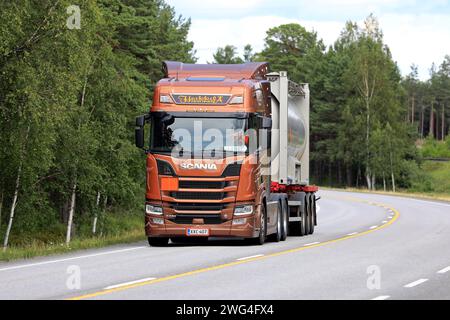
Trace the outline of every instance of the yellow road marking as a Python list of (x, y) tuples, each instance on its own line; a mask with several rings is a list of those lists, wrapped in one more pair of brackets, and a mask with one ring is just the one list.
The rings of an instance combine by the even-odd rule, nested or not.
[[(352, 235), (349, 235), (331, 240), (308, 246), (304, 246), (274, 253), (243, 260), (236, 261), (219, 265), (199, 269), (156, 279), (120, 287), (98, 291), (88, 294), (78, 296), (67, 299), (68, 300), (82, 300), (126, 290), (134, 288), (184, 277), (221, 269), (255, 261), (266, 259), (278, 256), (310, 249), (358, 237), (383, 229), (392, 224), (399, 218), (400, 214), (395, 208), (387, 207), (394, 212), (394, 217), (387, 223), (383, 224), (376, 228), (372, 229)], [(361, 199), (350, 197), (345, 197), (347, 200), (375, 205), (372, 201), (366, 201)]]

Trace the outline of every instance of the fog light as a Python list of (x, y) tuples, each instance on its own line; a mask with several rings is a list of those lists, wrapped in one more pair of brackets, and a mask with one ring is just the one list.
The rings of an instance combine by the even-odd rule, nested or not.
[(164, 224), (164, 220), (161, 218), (154, 218), (152, 219), (154, 224), (164, 225), (162, 224)]
[(233, 225), (240, 225), (245, 224), (246, 220), (245, 218), (241, 218), (237, 219), (234, 219), (233, 221)]

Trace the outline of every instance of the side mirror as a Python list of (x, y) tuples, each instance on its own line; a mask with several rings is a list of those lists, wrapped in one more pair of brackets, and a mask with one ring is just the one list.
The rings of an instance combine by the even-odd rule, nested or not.
[(263, 129), (271, 129), (272, 127), (272, 119), (268, 117), (262, 117), (262, 125), (261, 125)]
[(144, 148), (144, 130), (145, 120), (145, 116), (140, 116), (136, 118), (135, 138), (135, 143), (136, 147), (141, 148), (141, 149)]

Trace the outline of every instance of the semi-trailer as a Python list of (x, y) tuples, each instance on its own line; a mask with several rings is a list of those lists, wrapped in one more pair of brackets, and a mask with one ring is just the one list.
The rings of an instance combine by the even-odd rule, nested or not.
[[(231, 237), (247, 239), (254, 244), (262, 244), (268, 239), (274, 241), (284, 241), (288, 235), (302, 236), (312, 234), (317, 223), (316, 203), (318, 187), (309, 184), (309, 84), (298, 84), (288, 79), (287, 73), (283, 71), (270, 73), (268, 64), (263, 62), (225, 65), (217, 64), (190, 64), (168, 61), (163, 63), (164, 78), (159, 81), (155, 87), (152, 105), (148, 113), (136, 118), (135, 138), (137, 147), (144, 149), (146, 156), (146, 179), (145, 230), (150, 246), (166, 246), (170, 239), (175, 242), (188, 238)], [(150, 123), (150, 134), (146, 134), (144, 127)]]

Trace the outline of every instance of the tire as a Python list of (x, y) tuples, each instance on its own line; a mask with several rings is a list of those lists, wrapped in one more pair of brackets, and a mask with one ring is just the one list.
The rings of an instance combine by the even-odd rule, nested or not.
[(308, 222), (308, 211), (309, 205), (307, 197), (305, 197), (304, 207), (302, 208), (301, 213), (300, 232), (300, 236), (304, 236), (307, 235), (308, 227), (307, 228)]
[(152, 237), (148, 237), (148, 242), (150, 246), (155, 247), (160, 247), (167, 246), (168, 244), (169, 238), (162, 238)]
[(282, 206), (280, 202), (278, 203), (277, 216), (277, 226), (276, 233), (269, 236), (270, 240), (271, 241), (276, 242), (280, 242), (282, 234), (283, 215)]
[(315, 223), (316, 217), (315, 219), (316, 213), (315, 196), (316, 195), (312, 194), (310, 196), (311, 202), (310, 200), (311, 206), (310, 205), (311, 211), (311, 219), (310, 234), (313, 234), (315, 229), (315, 227), (316, 221)]
[(255, 238), (251, 239), (251, 243), (255, 245), (262, 245), (265, 243), (267, 234), (267, 218), (265, 205), (261, 205), (260, 223), (260, 227), (259, 236)]
[(285, 199), (282, 199), (282, 231), (280, 239), (281, 241), (285, 241), (289, 232), (289, 218), (288, 205)]
[(307, 211), (306, 224), (306, 235), (307, 235), (311, 234), (313, 221), (312, 212), (312, 205), (311, 198), (309, 194), (307, 194), (306, 197), (305, 203), (307, 203), (307, 208), (306, 213)]
[(313, 210), (314, 214), (314, 224), (316, 227), (318, 223), (317, 218), (317, 212), (316, 197), (314, 193), (313, 195), (313, 202), (314, 212)]

